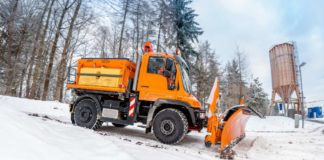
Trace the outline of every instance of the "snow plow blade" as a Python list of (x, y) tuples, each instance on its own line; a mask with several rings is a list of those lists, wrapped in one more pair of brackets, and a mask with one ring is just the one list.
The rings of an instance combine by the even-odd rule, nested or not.
[(223, 126), (221, 134), (221, 141), (220, 152), (223, 154), (227, 154), (225, 153), (231, 152), (230, 149), (241, 140), (245, 137), (245, 129), (247, 121), (251, 114), (254, 114), (260, 117), (260, 118), (264, 118), (262, 114), (250, 107), (242, 105), (238, 105), (231, 108), (224, 112), (223, 125)]
[(221, 134), (221, 142), (220, 151), (222, 152), (226, 150), (228, 148), (230, 148), (241, 140), (245, 135), (245, 127), (248, 119), (250, 115), (250, 112), (245, 110), (240, 107), (236, 107), (238, 108), (231, 108), (224, 117), (223, 122), (224, 122), (223, 127)]
[(217, 106), (220, 97), (218, 84), (218, 80), (216, 79), (209, 98), (208, 101), (209, 106), (207, 126), (207, 131), (208, 133), (205, 138), (205, 147), (209, 147), (218, 143), (220, 143), (219, 151), (221, 154), (221, 158), (230, 158), (226, 156), (233, 156), (231, 148), (242, 139), (244, 138), (245, 134), (245, 127), (248, 119), (251, 114), (255, 114), (261, 118), (264, 116), (249, 106), (245, 106), (243, 97), (240, 101), (241, 105), (234, 106), (228, 109), (221, 115), (217, 115)]
[(231, 108), (224, 112), (224, 116), (223, 121), (224, 122), (221, 134), (221, 142), (220, 151), (223, 152), (227, 150), (225, 149), (232, 148), (232, 146), (236, 144), (245, 137), (245, 127), (248, 120), (251, 114), (255, 114), (261, 118), (264, 116), (257, 111), (250, 107), (242, 105), (238, 105)]
[(227, 159), (232, 159), (234, 154), (232, 148), (245, 137), (245, 130), (246, 124), (251, 114), (257, 115), (261, 118), (265, 118), (262, 114), (252, 108), (248, 106), (242, 105), (238, 105), (226, 110), (222, 116), (212, 116), (209, 120), (209, 126), (206, 131), (212, 134), (205, 136), (205, 144), (208, 148), (213, 144), (221, 143), (218, 150), (220, 153), (220, 157)]

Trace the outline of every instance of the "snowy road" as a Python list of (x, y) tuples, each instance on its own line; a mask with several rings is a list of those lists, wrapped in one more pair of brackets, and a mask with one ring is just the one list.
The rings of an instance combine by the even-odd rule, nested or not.
[(324, 118), (319, 118), (321, 119), (307, 119), (307, 121), (319, 123), (324, 124)]
[[(181, 143), (177, 145), (165, 145), (158, 142), (152, 134), (144, 134), (144, 129), (136, 126), (129, 126), (125, 128), (116, 128), (106, 123), (99, 131), (94, 131), (74, 126), (70, 124), (68, 108), (66, 104), (55, 102), (46, 102), (24, 99), (2, 96), (0, 96), (0, 124), (1, 128), (0, 133), (0, 159), (51, 159), (76, 159), (80, 160), (85, 159), (101, 159), (124, 160), (132, 159), (147, 160), (163, 160), (167, 159), (178, 160), (203, 160), (218, 159), (217, 146), (210, 148), (205, 148), (204, 141), (205, 132), (200, 133), (194, 132), (189, 133)], [(234, 148), (237, 154), (234, 159), (324, 159), (324, 125), (319, 123), (305, 122), (306, 129), (293, 129), (294, 123), (292, 119), (281, 117), (268, 117), (262, 120), (256, 117), (251, 117), (248, 123), (246, 137)]]
[(284, 117), (267, 117), (267, 119), (257, 120), (256, 117), (251, 117), (248, 124), (247, 129), (246, 137), (236, 148), (243, 150), (248, 147), (244, 147), (244, 143), (249, 142), (249, 149), (242, 153), (238, 153), (237, 158), (242, 159), (248, 158), (251, 159), (259, 159), (276, 160), (280, 159), (285, 160), (289, 159), (293, 160), (300, 159), (308, 159), (319, 160), (324, 159), (324, 125), (316, 123), (309, 122), (305, 122), (305, 129), (297, 129), (293, 128), (294, 124), (294, 120)]

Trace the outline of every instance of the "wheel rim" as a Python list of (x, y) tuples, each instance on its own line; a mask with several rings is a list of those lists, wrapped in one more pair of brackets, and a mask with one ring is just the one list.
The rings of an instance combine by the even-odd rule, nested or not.
[(164, 135), (168, 135), (172, 134), (175, 128), (174, 126), (175, 126), (173, 122), (170, 120), (163, 120), (161, 124), (161, 131)]
[(80, 111), (80, 118), (81, 122), (86, 123), (90, 122), (91, 118), (92, 120), (93, 115), (90, 107), (86, 106), (84, 107), (82, 107)]

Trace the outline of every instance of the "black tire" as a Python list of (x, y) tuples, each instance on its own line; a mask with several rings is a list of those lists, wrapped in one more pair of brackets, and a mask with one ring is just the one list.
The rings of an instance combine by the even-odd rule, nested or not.
[(71, 113), (71, 121), (73, 125), (75, 125), (74, 114), (75, 113)]
[(210, 148), (212, 144), (209, 140), (208, 142), (205, 142), (205, 147)]
[(112, 123), (114, 127), (121, 128), (127, 127), (126, 126), (126, 125), (114, 123)]
[(97, 116), (98, 116), (98, 111), (100, 111), (97, 107), (96, 103), (93, 99), (89, 98), (84, 98), (76, 103), (75, 105), (74, 114), (74, 121), (77, 126), (88, 128), (91, 129), (95, 129), (93, 130), (100, 128), (102, 124), (102, 121), (99, 120)]
[(167, 109), (161, 110), (161, 111), (157, 113), (153, 121), (153, 128), (154, 136), (161, 142), (165, 144), (175, 144), (181, 141), (184, 137), (188, 131), (188, 121), (185, 115), (180, 111), (175, 109), (169, 108)]

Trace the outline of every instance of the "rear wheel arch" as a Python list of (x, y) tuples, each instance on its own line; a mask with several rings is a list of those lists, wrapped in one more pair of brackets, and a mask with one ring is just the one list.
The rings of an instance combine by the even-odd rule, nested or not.
[(161, 106), (156, 109), (154, 113), (153, 118), (154, 120), (154, 118), (156, 115), (156, 114), (162, 110), (167, 108), (174, 109), (181, 111), (186, 117), (188, 121), (189, 125), (189, 126), (193, 125), (193, 123), (192, 119), (193, 119), (190, 114), (190, 112), (186, 107), (179, 105), (172, 104), (168, 104), (164, 103), (165, 104), (161, 104)]
[(97, 112), (99, 116), (100, 117), (101, 117), (102, 107), (97, 97), (98, 96), (87, 94), (80, 96), (74, 101), (71, 109), (70, 110), (72, 114), (74, 113), (75, 105), (79, 102), (84, 99), (93, 99), (91, 100), (95, 101), (96, 105), (98, 106), (97, 108)]

